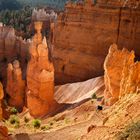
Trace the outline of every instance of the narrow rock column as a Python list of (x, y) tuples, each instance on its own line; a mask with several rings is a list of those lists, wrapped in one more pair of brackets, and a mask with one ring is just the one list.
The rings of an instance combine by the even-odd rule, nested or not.
[(52, 62), (50, 62), (48, 54), (48, 48), (45, 36), (44, 39), (41, 34), (42, 22), (35, 22), (35, 27), (36, 31), (37, 31), (32, 40), (31, 44), (29, 48), (30, 54), (31, 59), (30, 60), (27, 67), (27, 89), (28, 87), (27, 96), (27, 105), (29, 109), (30, 114), (34, 117), (41, 117), (52, 111), (55, 107), (54, 94), (54, 67)]
[(20, 66), (19, 61), (15, 60), (13, 63), (13, 66), (10, 62), (8, 65), (7, 72), (7, 86), (6, 90), (7, 94), (9, 94), (10, 97), (9, 102), (10, 105), (15, 107), (20, 111), (21, 111), (24, 105), (24, 101), (25, 89), (25, 82), (22, 78), (22, 72)]

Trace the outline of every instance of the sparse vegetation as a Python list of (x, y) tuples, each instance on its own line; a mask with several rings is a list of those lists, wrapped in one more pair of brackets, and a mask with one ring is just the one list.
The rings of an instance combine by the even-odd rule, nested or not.
[(52, 122), (49, 122), (50, 127), (51, 126), (55, 123), (51, 121)]
[(46, 126), (42, 126), (41, 129), (41, 130), (45, 131), (50, 129), (53, 128), (49, 125), (44, 125)]
[(14, 107), (10, 109), (10, 113), (13, 114), (17, 114), (18, 112), (18, 110)]
[(41, 124), (41, 120), (37, 119), (34, 119), (32, 122), (33, 127), (36, 128), (40, 128)]
[(97, 99), (96, 93), (93, 93), (92, 98), (93, 99)]
[(64, 120), (65, 124), (66, 124), (70, 123), (70, 119), (69, 118), (65, 118)]
[(28, 119), (25, 115), (24, 120), (24, 122), (27, 123), (29, 122), (29, 117)]
[(131, 123), (133, 124), (127, 126), (124, 132), (122, 132), (118, 133), (116, 137), (117, 137), (117, 140), (140, 140), (140, 121), (139, 121), (135, 123)]
[(11, 115), (9, 119), (10, 124), (11, 124), (16, 128), (18, 128), (20, 124), (20, 122), (19, 118), (15, 115)]
[(30, 28), (31, 18), (32, 12), (32, 8), (31, 8), (28, 6), (24, 7), (23, 9), (19, 10), (11, 10), (13, 11), (7, 10), (7, 9), (0, 12), (0, 22), (4, 23), (5, 25), (14, 27), (17, 31), (19, 35), (20, 35), (24, 38), (29, 38), (31, 35)]

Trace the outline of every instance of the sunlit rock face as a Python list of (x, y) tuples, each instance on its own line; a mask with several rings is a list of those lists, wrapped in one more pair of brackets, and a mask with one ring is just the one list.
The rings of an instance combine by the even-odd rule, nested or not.
[(0, 81), (0, 120), (1, 120), (3, 115), (2, 108), (2, 100), (4, 96), (3, 87)]
[(129, 52), (127, 49), (120, 50), (118, 49), (116, 44), (114, 44), (110, 47), (109, 52), (105, 60), (104, 65), (105, 75), (104, 73), (105, 84), (104, 99), (104, 103), (107, 105), (111, 105), (115, 103), (120, 98), (125, 95), (128, 94), (138, 93), (140, 89), (140, 62), (134, 62), (135, 54), (134, 56), (134, 51)]
[(31, 115), (35, 117), (41, 117), (45, 115), (49, 112), (55, 107), (54, 94), (54, 69), (53, 64), (54, 63), (50, 62), (48, 54), (48, 48), (45, 36), (43, 39), (41, 32), (42, 24), (42, 22), (35, 22), (35, 28), (37, 32), (34, 36), (30, 46), (29, 49), (30, 54), (31, 58), (28, 64), (27, 71), (27, 89), (28, 87), (27, 96), (27, 105), (29, 109)]
[(130, 93), (134, 94), (132, 93), (139, 93), (140, 91), (140, 62), (138, 62), (138, 61), (134, 63), (134, 55), (131, 55), (126, 61), (124, 65), (124, 67), (122, 73), (122, 79), (120, 85), (120, 96), (119, 96), (120, 98), (125, 95)]
[(22, 78), (22, 71), (20, 67), (19, 61), (15, 60), (12, 65), (11, 63), (8, 64), (7, 73), (7, 84), (6, 91), (9, 96), (10, 96), (9, 103), (10, 105), (15, 107), (20, 111), (21, 111), (24, 105), (25, 91), (25, 82)]
[(131, 53), (127, 50), (126, 49), (120, 50), (117, 49), (117, 45), (114, 44), (110, 47), (109, 52), (105, 60), (104, 64), (105, 74), (104, 73), (105, 81), (105, 87), (106, 85), (105, 94), (105, 103), (110, 105), (114, 103), (119, 99), (120, 89), (120, 85), (122, 78), (122, 73), (124, 68), (124, 64), (127, 59), (128, 61), (128, 59), (131, 55)]
[(58, 20), (57, 24), (55, 28), (54, 49), (54, 62), (56, 77), (56, 83), (65, 83), (69, 82), (80, 81), (92, 78), (92, 77), (96, 77), (103, 74), (103, 64), (106, 56), (108, 52), (109, 47), (112, 43), (116, 43), (120, 46), (119, 48), (127, 47), (128, 50), (132, 50), (133, 48), (136, 53), (136, 56), (140, 56), (140, 48), (139, 50), (140, 42), (140, 37), (139, 35), (140, 31), (137, 29), (140, 25), (140, 8), (134, 9), (130, 9), (129, 7), (125, 8), (120, 8), (124, 4), (116, 0), (99, 0), (91, 2), (90, 0), (85, 3), (76, 3), (68, 2), (65, 8), (65, 11), (58, 16)]

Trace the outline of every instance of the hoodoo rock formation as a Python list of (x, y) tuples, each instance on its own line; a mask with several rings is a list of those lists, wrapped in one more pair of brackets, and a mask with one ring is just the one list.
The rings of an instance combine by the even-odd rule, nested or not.
[(45, 115), (55, 108), (54, 93), (54, 69), (53, 64), (54, 63), (50, 62), (48, 54), (48, 48), (45, 36), (43, 39), (41, 32), (42, 24), (42, 22), (35, 22), (35, 28), (37, 32), (34, 36), (30, 46), (29, 49), (31, 58), (28, 64), (27, 71), (27, 89), (28, 87), (27, 96), (27, 105), (29, 109), (31, 115), (35, 117), (41, 117)]
[(105, 72), (104, 81), (105, 79), (105, 84), (104, 99), (105, 97), (104, 103), (107, 105), (111, 105), (115, 103), (118, 99), (127, 94), (136, 93), (138, 93), (140, 90), (140, 62), (137, 61), (136, 63), (134, 60), (135, 56), (134, 51), (129, 52), (127, 49), (119, 50), (118, 51), (117, 45), (114, 44), (110, 47), (109, 52), (105, 60), (104, 66)]
[(20, 67), (19, 61), (15, 60), (13, 63), (13, 66), (10, 62), (8, 65), (7, 72), (7, 86), (6, 91), (9, 96), (10, 96), (9, 103), (10, 105), (15, 107), (20, 111), (21, 111), (24, 105), (25, 99), (24, 101), (25, 93), (25, 82), (22, 78), (22, 71)]
[(27, 66), (28, 56), (28, 51), (29, 41), (26, 41), (21, 38), (16, 36), (15, 34), (15, 30), (13, 28), (5, 26), (1, 24), (0, 27), (0, 78), (4, 84), (4, 88), (6, 84), (6, 74), (7, 64), (12, 62), (16, 59), (20, 60), (22, 69), (23, 69), (24, 73), (24, 77), (25, 79), (26, 64)]
[[(126, 49), (120, 50), (117, 49), (117, 45), (114, 44), (110, 47), (109, 52), (104, 63), (105, 75), (104, 77), (105, 81), (105, 87), (106, 85), (105, 94), (106, 104), (108, 104), (110, 105), (114, 103), (119, 99), (120, 91), (120, 85), (122, 78), (122, 73), (124, 68), (124, 64), (127, 59), (128, 61), (128, 59), (131, 55), (131, 53), (127, 50)], [(132, 54), (133, 56), (133, 51)]]
[(2, 110), (2, 103), (1, 103), (4, 96), (3, 87), (0, 81), (0, 121), (2, 118), (3, 113)]
[(115, 43), (122, 47), (119, 48), (127, 47), (128, 51), (133, 49), (136, 53), (136, 57), (140, 56), (140, 52), (139, 48), (140, 44), (140, 30), (137, 28), (140, 27), (140, 8), (132, 9), (128, 7), (123, 7), (123, 3), (118, 0), (97, 0), (93, 2), (89, 0), (85, 3), (77, 4), (70, 2), (66, 5), (64, 13), (61, 13), (58, 17), (57, 24), (55, 28), (54, 51), (54, 62), (56, 77), (56, 82), (60, 84), (61, 83), (65, 83), (69, 82), (80, 81), (92, 78), (103, 74), (103, 64), (108, 51), (109, 47), (112, 43)]

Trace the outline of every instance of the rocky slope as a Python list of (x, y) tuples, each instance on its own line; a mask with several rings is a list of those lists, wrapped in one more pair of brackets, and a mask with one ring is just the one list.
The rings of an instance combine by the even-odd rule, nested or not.
[[(57, 102), (61, 104), (60, 108), (53, 112), (53, 116), (49, 116), (50, 114), (41, 118), (42, 122), (40, 128), (35, 128), (32, 121), (33, 118), (30, 115), (28, 109), (24, 110), (21, 114), (18, 114), (18, 118), (19, 126), (17, 127), (10, 122), (10, 119), (2, 123), (7, 126), (9, 130), (9, 134), (12, 134), (11, 138), (16, 139), (21, 138), (35, 140), (42, 139), (46, 139), (53, 140), (57, 138), (60, 139), (73, 140), (77, 139), (84, 140), (90, 139), (89, 140), (95, 139), (96, 140), (121, 140), (122, 138), (126, 138), (139, 140), (140, 136), (140, 122), (140, 94), (138, 89), (139, 87), (139, 75), (136, 73), (139, 72), (137, 65), (139, 62), (134, 63), (134, 51), (130, 52), (125, 49), (119, 51), (114, 43), (109, 50), (109, 54), (107, 55), (106, 60), (104, 65), (105, 71), (105, 82), (101, 76), (84, 82), (62, 85), (56, 87), (54, 97)], [(106, 104), (101, 105), (103, 95), (105, 100), (111, 99), (106, 95), (107, 91), (113, 98), (117, 98), (112, 106), (106, 106)], [(120, 88), (125, 89), (125, 92), (120, 92), (124, 94), (119, 94)], [(119, 78), (114, 78), (116, 73), (118, 73)], [(132, 65), (126, 65), (127, 63), (132, 62)], [(104, 81), (105, 83), (105, 91), (104, 88)], [(132, 90), (134, 92), (128, 92)], [(117, 59), (120, 61), (115, 61)], [(114, 82), (116, 84), (111, 84)], [(114, 75), (112, 74), (114, 71)]]
[[(51, 132), (50, 135), (54, 132), (62, 129), (69, 128), (72, 130), (75, 125), (78, 126), (79, 123), (83, 123), (85, 124), (81, 126), (83, 126), (81, 130), (82, 130), (84, 126), (88, 124), (89, 121), (88, 121), (93, 114), (94, 111), (95, 113), (96, 104), (91, 101), (92, 95), (97, 92), (97, 96), (101, 97), (103, 94), (104, 86), (103, 77), (97, 77), (99, 78), (92, 79), (84, 82), (78, 83), (68, 84), (56, 87), (55, 96), (56, 101), (60, 103), (68, 103), (64, 105), (64, 111), (61, 112), (52, 117), (46, 117), (42, 118), (42, 126), (44, 126), (50, 124), (52, 121), (53, 125), (52, 127), (49, 131)], [(24, 135), (21, 134), (23, 133), (28, 133), (25, 137), (27, 138), (29, 133), (30, 134), (31, 134), (31, 139), (34, 139), (34, 137), (36, 137), (37, 133), (35, 135), (32, 133), (35, 133), (35, 131), (32, 126), (31, 122), (29, 123), (26, 124), (24, 121), (24, 117), (27, 117), (32, 119), (29, 114), (27, 109), (27, 111), (23, 112), (24, 113), (19, 114), (21, 125), (22, 126), (17, 129), (13, 128), (12, 126), (7, 123), (6, 126), (8, 126), (9, 130), (14, 132), (11, 133), (17, 135), (14, 137), (22, 137), (20, 136), (24, 137)], [(41, 138), (44, 134), (42, 133), (44, 132), (49, 136), (47, 132), (47, 131), (48, 130), (44, 131), (40, 129), (36, 131), (39, 132), (41, 132), (40, 136), (37, 138)], [(85, 119), (88, 122), (84, 123)], [(27, 127), (28, 124), (32, 127)], [(74, 131), (74, 136), (77, 135)], [(82, 132), (80, 131), (77, 133), (79, 134)], [(81, 91), (82, 89), (82, 93), (77, 91)], [(74, 125), (72, 128), (71, 125)], [(86, 130), (86, 127), (83, 129)], [(70, 91), (72, 92), (67, 92)], [(34, 135), (33, 137), (32, 136), (33, 135)]]
[(96, 78), (95, 78), (88, 80), (84, 82), (80, 82), (68, 84), (57, 86), (55, 88), (55, 97), (54, 97), (57, 102), (59, 103), (63, 103), (72, 104), (80, 102), (86, 99), (87, 99), (91, 98), (94, 93), (95, 93), (100, 96), (103, 96), (101, 95), (100, 94), (102, 90), (103, 92), (104, 88), (104, 81), (103, 77), (98, 77)]
[[(138, 27), (140, 26), (140, 8), (132, 9), (128, 7), (122, 8), (122, 3), (117, 0), (108, 0), (110, 1), (102, 0), (98, 0), (93, 4), (89, 1), (85, 4), (76, 4), (68, 3), (65, 8), (65, 11), (58, 16), (58, 21), (55, 30), (54, 56), (54, 62), (56, 70), (56, 79), (57, 83), (64, 83), (76, 81), (80, 81), (95, 77), (103, 74), (103, 66), (104, 60), (107, 54), (109, 46), (113, 43), (117, 43), (121, 48), (125, 47), (129, 49), (129, 50), (134, 49), (136, 52), (136, 56), (140, 56), (140, 52), (139, 47), (140, 43), (139, 41), (140, 37), (139, 35), (140, 31)], [(58, 80), (61, 78), (61, 81)]]
[[(134, 133), (133, 139), (139, 140), (140, 136), (139, 135), (139, 130), (140, 110), (139, 111), (140, 104), (140, 98), (139, 94), (130, 94), (123, 97), (115, 104), (110, 108), (100, 111), (96, 110), (96, 100), (93, 101), (95, 102), (88, 101), (76, 107), (74, 107), (70, 108), (63, 112), (58, 114), (53, 117), (45, 119), (42, 122), (43, 125), (52, 123), (51, 127), (45, 131), (37, 131), (37, 133), (33, 133), (36, 131), (30, 129), (31, 132), (29, 134), (29, 130), (24, 131), (24, 128), (17, 130), (16, 129), (16, 134), (11, 137), (15, 140), (22, 137), (27, 139), (34, 140), (43, 140), (47, 139), (52, 140), (58, 139), (73, 140), (79, 139), (80, 140), (94, 140), (92, 139), (99, 140), (120, 140), (120, 138), (126, 136), (125, 132), (126, 128), (128, 128), (132, 131), (128, 132), (127, 137), (131, 137), (131, 132)], [(131, 125), (133, 126), (131, 129)], [(134, 129), (138, 129), (137, 131)]]

